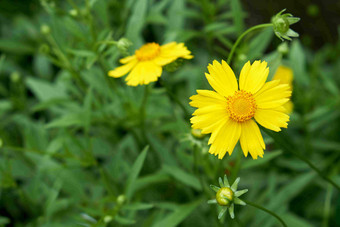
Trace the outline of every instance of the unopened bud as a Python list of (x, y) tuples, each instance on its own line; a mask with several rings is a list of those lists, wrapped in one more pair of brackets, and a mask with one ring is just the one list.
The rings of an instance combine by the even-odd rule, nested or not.
[(125, 204), (123, 203), (127, 200), (126, 199), (125, 195), (119, 195), (117, 198), (117, 203), (120, 205)]
[(49, 34), (50, 32), (50, 27), (48, 25), (44, 24), (40, 27), (40, 29), (41, 33), (45, 35)]
[(290, 36), (291, 37), (297, 37), (300, 35), (294, 31), (291, 28), (290, 30), (290, 25), (297, 23), (297, 22), (301, 19), (297, 17), (293, 17), (293, 15), (289, 13), (281, 14), (286, 10), (284, 9), (274, 16), (271, 21), (272, 23), (274, 32), (278, 38), (279, 38), (283, 41), (284, 39), (291, 40)]
[(73, 9), (69, 10), (69, 12), (70, 16), (75, 17), (79, 16), (78, 15), (78, 11), (76, 9)]

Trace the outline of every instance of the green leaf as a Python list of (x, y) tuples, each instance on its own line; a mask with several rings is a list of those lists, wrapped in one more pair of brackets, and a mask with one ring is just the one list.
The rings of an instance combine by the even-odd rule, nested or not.
[(117, 215), (114, 220), (119, 223), (123, 225), (131, 225), (137, 223), (135, 222), (137, 221), (133, 220), (123, 217)]
[(154, 206), (153, 204), (141, 203), (132, 203), (127, 205), (126, 205), (121, 209), (130, 210), (144, 210), (153, 208)]
[(3, 225), (10, 224), (10, 219), (6, 217), (0, 216), (0, 225)]
[(141, 153), (137, 158), (132, 167), (131, 171), (127, 180), (126, 185), (125, 194), (128, 200), (132, 197), (135, 186), (136, 181), (139, 174), (141, 170), (146, 157), (149, 146), (146, 146)]
[(289, 226), (294, 226), (305, 227), (309, 227), (313, 226), (312, 224), (300, 217), (294, 214), (290, 213), (284, 215), (282, 215), (282, 219), (284, 220), (288, 227)]
[(62, 98), (66, 98), (67, 97), (66, 92), (66, 90), (64, 86), (58, 83), (53, 84), (46, 82), (46, 81), (30, 77), (26, 81), (27, 86), (30, 88), (37, 98), (41, 101), (46, 101), (52, 99)]
[(140, 1), (136, 1), (133, 5), (133, 7), (130, 18), (127, 25), (126, 32), (126, 36), (129, 40), (133, 40), (134, 44), (133, 45), (134, 49), (138, 48), (143, 44), (143, 40), (141, 35), (144, 24), (145, 19), (147, 10), (148, 0), (138, 0)]
[(175, 211), (168, 215), (160, 221), (154, 224), (153, 227), (159, 227), (157, 226), (168, 227), (173, 227), (177, 226), (191, 214), (197, 207), (201, 202), (202, 204), (202, 199), (198, 200), (189, 204), (179, 206)]
[(185, 171), (175, 166), (164, 165), (163, 168), (164, 171), (176, 179), (180, 182), (197, 190), (202, 190), (200, 183), (200, 182), (196, 177)]
[(46, 125), (46, 128), (61, 128), (73, 126), (78, 126), (78, 127), (82, 126), (84, 122), (83, 123), (83, 119), (84, 121), (82, 113), (70, 113), (63, 116), (52, 121)]
[(294, 74), (294, 79), (298, 85), (305, 87), (309, 85), (309, 79), (308, 75), (306, 71), (306, 57), (303, 48), (298, 40), (294, 40), (292, 43), (290, 53), (289, 52), (290, 65), (292, 66)]
[(242, 164), (242, 169), (245, 169), (257, 167), (263, 165), (268, 162), (282, 154), (282, 151), (272, 151), (268, 152), (268, 150), (263, 157), (264, 158), (260, 158), (256, 160), (254, 160), (246, 159)]
[(231, 0), (231, 9), (234, 21), (234, 23), (236, 27), (237, 31), (239, 35), (243, 33), (244, 29), (244, 22), (243, 20), (244, 16), (244, 12), (243, 14), (242, 9), (241, 2), (238, 0)]
[(29, 45), (27, 45), (23, 42), (13, 40), (9, 40), (1, 39), (0, 42), (0, 51), (5, 52), (16, 54), (30, 54), (34, 53), (36, 49), (33, 47)]
[(263, 54), (271, 42), (273, 35), (273, 33), (272, 28), (266, 28), (253, 38), (249, 43), (249, 51), (247, 57), (247, 59), (252, 59), (252, 60), (260, 58)]

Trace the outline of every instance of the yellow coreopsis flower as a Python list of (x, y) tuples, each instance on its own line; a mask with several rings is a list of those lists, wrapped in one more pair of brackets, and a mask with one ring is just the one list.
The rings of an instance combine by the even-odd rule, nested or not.
[[(292, 85), (293, 77), (293, 72), (291, 68), (284, 66), (280, 65), (282, 66), (279, 66), (273, 78), (273, 80), (280, 80), (280, 84), (288, 84), (290, 88), (291, 91), (293, 87)], [(291, 101), (289, 101), (282, 106), (286, 109), (286, 113), (291, 113), (293, 109), (293, 102)]]
[(126, 79), (128, 85), (133, 86), (141, 85), (156, 81), (161, 76), (162, 72), (162, 67), (174, 61), (179, 58), (189, 59), (193, 58), (190, 51), (185, 47), (183, 43), (172, 42), (161, 46), (156, 43), (148, 43), (142, 46), (140, 49), (136, 50), (134, 55), (126, 57), (120, 60), (120, 62), (125, 65), (116, 68), (113, 70), (109, 71), (108, 75), (116, 78), (121, 77), (128, 73), (129, 73)]
[(291, 92), (287, 84), (279, 84), (279, 80), (266, 82), (269, 73), (269, 69), (266, 62), (256, 61), (251, 65), (249, 61), (244, 65), (241, 71), (239, 79), (239, 86), (233, 71), (225, 61), (219, 62), (215, 61), (207, 67), (210, 74), (206, 73), (206, 77), (209, 83), (215, 91), (207, 90), (197, 90), (198, 94), (191, 97), (190, 105), (198, 108), (193, 114), (191, 121), (193, 128), (201, 129), (204, 134), (212, 133), (208, 143), (211, 145), (208, 153), (218, 155), (219, 160), (223, 158), (227, 151), (230, 156), (239, 139), (245, 157), (250, 153), (253, 159), (257, 159), (258, 156), (263, 157), (265, 146), (260, 130), (255, 121), (264, 127), (276, 131), (280, 131), (280, 128), (286, 128), (289, 117), (286, 113), (285, 115), (283, 106), (289, 99)]

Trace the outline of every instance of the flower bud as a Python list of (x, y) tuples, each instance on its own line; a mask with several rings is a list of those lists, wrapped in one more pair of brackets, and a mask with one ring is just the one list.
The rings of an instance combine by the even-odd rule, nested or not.
[(40, 27), (40, 29), (41, 33), (45, 35), (49, 34), (50, 32), (50, 27), (48, 25), (44, 24)]
[(289, 52), (289, 48), (287, 42), (284, 42), (278, 46), (277, 51), (283, 55), (287, 54)]
[(116, 43), (116, 45), (120, 53), (124, 55), (128, 55), (128, 49), (132, 44), (132, 42), (126, 38), (123, 38), (119, 39)]
[(169, 72), (173, 72), (177, 70), (183, 65), (184, 61), (182, 58), (178, 58), (177, 60), (165, 66), (165, 70)]
[(232, 190), (230, 188), (226, 187), (221, 187), (216, 194), (216, 200), (219, 205), (224, 206), (228, 206), (232, 202), (234, 194)]
[(215, 204), (213, 203), (220, 205), (222, 208), (218, 216), (219, 220), (228, 209), (230, 214), (231, 218), (235, 218), (234, 209), (234, 204), (242, 205), (246, 205), (246, 203), (240, 199), (238, 197), (244, 194), (249, 190), (247, 189), (237, 191), (238, 184), (241, 178), (237, 178), (234, 183), (230, 186), (226, 174), (223, 181), (221, 177), (220, 179), (219, 177), (219, 183), (220, 187), (214, 185), (210, 185), (210, 186), (216, 193), (216, 199), (210, 200), (207, 202), (210, 204)]
[(271, 21), (273, 26), (274, 32), (278, 38), (279, 38), (283, 41), (284, 39), (291, 40), (290, 36), (291, 37), (297, 37), (300, 35), (294, 31), (291, 28), (290, 30), (290, 25), (297, 23), (297, 22), (301, 19), (297, 17), (293, 17), (293, 15), (289, 13), (283, 14), (282, 13), (286, 10), (284, 9), (274, 16)]
[(18, 72), (14, 72), (12, 73), (11, 73), (10, 77), (12, 82), (15, 83), (17, 83), (20, 79), (20, 74)]
[(70, 9), (72, 10), (69, 10), (69, 15), (73, 17), (77, 17), (78, 15), (78, 10), (74, 9)]
[(119, 195), (117, 198), (117, 203), (120, 205), (125, 204), (123, 203), (127, 200), (126, 199), (125, 195)]
[(193, 136), (198, 139), (201, 139), (205, 137), (205, 134), (202, 134), (202, 130), (198, 129), (191, 129), (191, 132), (192, 136)]
[(109, 215), (108, 215), (104, 217), (103, 221), (106, 223), (108, 223), (112, 221), (113, 219), (113, 217)]

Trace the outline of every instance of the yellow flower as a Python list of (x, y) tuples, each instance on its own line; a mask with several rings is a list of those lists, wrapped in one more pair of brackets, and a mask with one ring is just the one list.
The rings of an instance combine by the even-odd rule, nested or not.
[(148, 43), (144, 45), (139, 49), (135, 51), (135, 55), (129, 56), (119, 60), (124, 65), (116, 68), (113, 70), (109, 71), (108, 75), (116, 78), (121, 77), (128, 73), (129, 73), (126, 79), (128, 85), (133, 86), (148, 84), (151, 82), (157, 81), (158, 77), (160, 77), (162, 73), (162, 67), (174, 61), (179, 58), (189, 59), (193, 58), (190, 51), (185, 47), (183, 43), (172, 42), (161, 46), (156, 43)]
[[(280, 80), (280, 84), (288, 84), (290, 88), (291, 92), (293, 88), (292, 84), (293, 78), (293, 72), (291, 68), (284, 66), (280, 65), (282, 66), (279, 66), (273, 78), (273, 80)], [(293, 102), (291, 101), (290, 100), (282, 106), (287, 110), (285, 111), (288, 115), (289, 114), (292, 112), (293, 108)]]
[(198, 94), (191, 97), (190, 105), (198, 108), (193, 114), (191, 121), (193, 128), (201, 129), (204, 134), (212, 133), (208, 143), (211, 145), (208, 153), (218, 155), (219, 160), (223, 158), (227, 151), (230, 156), (239, 139), (245, 157), (250, 153), (253, 159), (257, 159), (258, 156), (263, 157), (265, 146), (260, 130), (255, 121), (264, 127), (276, 131), (280, 131), (280, 128), (286, 128), (290, 117), (284, 113), (285, 109), (281, 106), (289, 100), (291, 93), (288, 84), (279, 84), (279, 80), (266, 82), (268, 76), (269, 70), (266, 62), (256, 61), (251, 65), (249, 60), (244, 66), (240, 73), (239, 86), (233, 71), (225, 61), (219, 62), (215, 61), (207, 67), (210, 74), (206, 73), (206, 77), (209, 83), (215, 91), (207, 90), (197, 90)]

